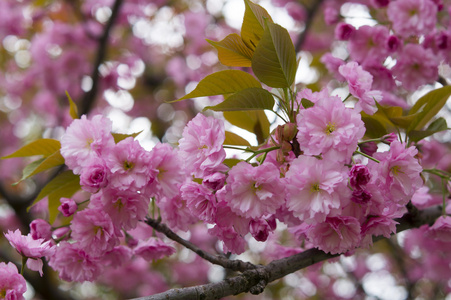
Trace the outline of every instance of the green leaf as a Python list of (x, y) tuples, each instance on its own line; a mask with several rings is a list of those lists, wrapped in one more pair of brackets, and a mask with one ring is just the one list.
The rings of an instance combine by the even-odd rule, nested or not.
[(26, 166), (23, 171), (23, 175), (19, 182), (24, 180), (34, 175), (54, 167), (56, 167), (64, 164), (64, 159), (60, 153), (59, 150), (51, 155), (33, 162)]
[(59, 200), (63, 197), (71, 197), (80, 189), (79, 176), (72, 173), (72, 171), (66, 171), (59, 174), (46, 185), (41, 191), (36, 198), (32, 205), (36, 204), (38, 202), (45, 197), (48, 196), (49, 208), (50, 217), (49, 218), (50, 224), (54, 221), (58, 212), (56, 208), (60, 205)]
[(234, 67), (251, 67), (251, 60), (253, 51), (246, 46), (241, 38), (238, 34), (232, 33), (219, 42), (213, 41), (207, 39), (207, 43), (208, 42), (217, 49), (219, 61), (224, 65)]
[(72, 99), (67, 91), (66, 90), (66, 95), (68, 99), (70, 105), (70, 109), (69, 112), (72, 119), (78, 119), (79, 117), (78, 113), (78, 109), (76, 105)]
[(229, 131), (225, 131), (225, 138), (224, 145), (228, 145), (245, 146), (251, 147), (250, 143), (245, 139), (238, 135), (234, 133)]
[(230, 168), (231, 168), (243, 160), (238, 159), (230, 158), (224, 160), (224, 164), (225, 164)]
[(262, 109), (257, 111), (228, 111), (224, 112), (225, 119), (233, 125), (255, 134), (257, 138), (259, 144), (263, 143), (270, 133), (270, 123), (266, 115)]
[(113, 137), (116, 144), (121, 141), (129, 137), (137, 138), (136, 137), (143, 131), (141, 131), (131, 134), (113, 133), (112, 134)]
[(372, 116), (362, 113), (362, 121), (364, 122), (366, 130), (365, 132), (365, 136), (369, 138), (378, 138), (383, 136), (387, 134), (388, 132), (385, 126), (384, 127), (384, 122), (380, 115), (373, 114)]
[(45, 157), (49, 156), (60, 150), (61, 146), (60, 141), (53, 139), (39, 139), (28, 144), (24, 146), (10, 155), (2, 157), (2, 159), (17, 157), (25, 157), (29, 156), (42, 155)]
[(217, 105), (213, 106), (207, 106), (204, 110), (210, 109), (216, 111), (233, 111), (256, 110), (261, 110), (265, 109), (272, 110), (274, 106), (275, 102), (273, 97), (271, 93), (266, 90), (262, 88), (247, 88), (236, 93), (232, 95)]
[(419, 130), (423, 128), (441, 109), (445, 104), (451, 94), (451, 86), (447, 86), (434, 90), (422, 97), (416, 102), (409, 112), (409, 115), (418, 114), (412, 121), (406, 132), (409, 132), (415, 130)]
[(241, 37), (244, 43), (247, 47), (253, 51), (255, 50), (264, 32), (265, 24), (265, 18), (271, 22), (272, 22), (271, 16), (268, 13), (264, 8), (248, 0), (244, 0), (245, 4), (245, 11), (242, 25), (241, 30)]
[(286, 88), (291, 86), (295, 78), (297, 66), (295, 49), (287, 30), (281, 26), (277, 24), (267, 22), (265, 31), (260, 41), (255, 50), (252, 60), (252, 70), (260, 81), (271, 87), (278, 88)]
[(170, 102), (180, 101), (185, 99), (208, 96), (221, 95), (231, 94), (243, 90), (247, 88), (256, 87), (261, 87), (261, 84), (251, 75), (243, 71), (239, 70), (224, 70), (209, 75), (202, 79), (194, 90), (180, 99)]
[(311, 101), (307, 99), (303, 98), (302, 97), (301, 102), (302, 106), (306, 109), (314, 106), (314, 103)]
[(427, 129), (422, 131), (414, 130), (410, 131), (408, 135), (410, 140), (414, 142), (417, 142), (440, 131), (448, 130), (449, 129), (447, 125), (446, 121), (444, 118), (440, 117), (432, 122), (428, 127)]

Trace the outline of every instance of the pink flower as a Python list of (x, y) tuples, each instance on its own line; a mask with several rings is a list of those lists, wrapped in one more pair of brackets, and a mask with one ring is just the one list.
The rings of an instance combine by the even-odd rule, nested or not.
[(389, 37), (389, 31), (387, 27), (380, 25), (372, 26), (364, 25), (357, 29), (349, 40), (348, 47), (352, 60), (356, 61), (362, 64), (369, 60), (378, 62), (383, 63), (389, 53), (385, 46)]
[(59, 211), (66, 217), (68, 217), (72, 215), (77, 211), (78, 207), (77, 203), (72, 199), (62, 197), (60, 200), (61, 204), (58, 208)]
[(338, 40), (349, 40), (354, 32), (356, 31), (355, 27), (350, 24), (345, 23), (341, 22), (342, 23), (338, 23), (335, 29), (335, 38)]
[(75, 281), (79, 282), (90, 281), (94, 281), (101, 273), (103, 269), (103, 266), (100, 262), (99, 258), (91, 255), (79, 247), (79, 243), (74, 243), (74, 244), (62, 241), (56, 248), (56, 253), (52, 257), (49, 264), (54, 270), (58, 271), (61, 279), (68, 281)]
[(242, 254), (245, 250), (245, 241), (242, 236), (239, 235), (233, 228), (229, 227), (222, 227), (215, 225), (216, 226), (207, 230), (210, 235), (218, 237), (223, 243), (223, 252), (226, 253), (230, 252), (236, 254)]
[(350, 93), (360, 101), (354, 106), (359, 112), (362, 110), (366, 113), (371, 115), (375, 113), (377, 109), (375, 105), (375, 99), (379, 101), (382, 99), (382, 95), (380, 91), (371, 90), (372, 85), (373, 77), (370, 73), (366, 71), (356, 62), (350, 62), (345, 65), (340, 66), (339, 69), (340, 74), (345, 78), (348, 83)]
[(434, 82), (438, 77), (438, 67), (439, 62), (437, 57), (433, 53), (431, 49), (424, 49), (421, 45), (413, 44), (407, 44), (404, 48), (392, 70), (397, 80), (401, 81), (404, 88), (409, 91), (417, 90), (419, 86)]
[(347, 175), (347, 171), (345, 167), (340, 165), (333, 161), (324, 159), (320, 160), (313, 157), (305, 156), (301, 155), (292, 163), (289, 170), (286, 174), (286, 184), (288, 192), (287, 203), (288, 208), (295, 216), (308, 223), (323, 222), (327, 216), (337, 214), (344, 205), (345, 199), (349, 199), (350, 190), (346, 187)]
[(430, 228), (428, 229), (427, 234), (430, 237), (434, 238), (434, 239), (446, 242), (451, 242), (451, 217), (449, 216), (440, 216)]
[(35, 271), (39, 271), (39, 272), (42, 277), (42, 266), (43, 264), (41, 258), (47, 256), (52, 256), (55, 250), (50, 241), (46, 241), (43, 239), (38, 239), (36, 240), (32, 238), (31, 233), (25, 236), (21, 234), (20, 230), (17, 230), (13, 232), (8, 229), (8, 233), (4, 234), (10, 243), (17, 251), (21, 255), (28, 258), (27, 263), (28, 268)]
[(171, 246), (168, 245), (159, 239), (151, 237), (146, 241), (140, 240), (137, 246), (133, 249), (135, 255), (138, 255), (149, 261), (153, 260), (157, 260), (170, 255), (174, 254), (176, 250)]
[(26, 282), (22, 275), (19, 274), (16, 266), (11, 262), (7, 264), (3, 262), (0, 262), (0, 295), (2, 299), (9, 300), (21, 300), (25, 299), (22, 295), (27, 291)]
[(104, 161), (101, 159), (97, 159), (87, 165), (81, 170), (80, 179), (80, 184), (83, 190), (92, 193), (96, 193), (99, 189), (107, 186), (108, 182), (109, 171), (105, 165)]
[(393, 30), (399, 35), (406, 38), (412, 35), (423, 35), (428, 33), (434, 29), (436, 24), (437, 6), (433, 1), (427, 0), (397, 0), (395, 1), (391, 1), (387, 9), (387, 14), (389, 19), (393, 24)]
[(216, 212), (216, 199), (213, 193), (206, 187), (195, 182), (188, 182), (181, 186), (181, 195), (184, 200), (186, 200), (188, 209), (190, 210), (193, 215), (204, 221), (208, 223), (214, 223), (214, 219)]
[(143, 189), (155, 179), (156, 171), (150, 167), (150, 153), (143, 149), (139, 143), (131, 137), (129, 137), (121, 141), (111, 148), (105, 160), (107, 166), (111, 173), (109, 183), (112, 187), (122, 190), (129, 190), (138, 191)]
[(170, 198), (176, 196), (178, 192), (176, 187), (181, 185), (185, 179), (184, 173), (182, 168), (183, 164), (176, 151), (168, 144), (157, 144), (150, 153), (150, 159), (151, 169), (155, 170), (156, 174), (153, 181), (148, 187), (149, 194), (158, 198), (165, 196)]
[(392, 218), (384, 216), (370, 216), (362, 225), (362, 237), (364, 237), (362, 241), (362, 246), (365, 247), (372, 245), (372, 240), (373, 236), (383, 236), (389, 238), (391, 234), (396, 233), (396, 225), (399, 222), (394, 221)]
[(308, 155), (331, 154), (337, 162), (348, 162), (357, 147), (358, 140), (362, 138), (365, 132), (365, 128), (360, 115), (352, 109), (346, 107), (338, 97), (330, 97), (319, 100), (313, 107), (303, 110), (301, 110), (297, 117), (298, 132), (297, 139), (302, 151)]
[(270, 214), (274, 214), (277, 209), (281, 206), (285, 198), (285, 188), (281, 181), (278, 168), (272, 164), (265, 164), (255, 167), (245, 162), (240, 162), (229, 171), (229, 175), (227, 179), (226, 194), (223, 198), (232, 211), (246, 218), (259, 218)]
[(375, 153), (374, 157), (380, 161), (380, 163), (369, 161), (368, 166), (373, 174), (373, 179), (386, 196), (396, 203), (401, 205), (405, 205), (419, 188), (424, 185), (420, 175), (422, 168), (415, 157), (419, 151), (413, 146), (406, 149), (404, 144), (398, 141), (391, 142), (390, 151), (379, 153)]
[(225, 131), (223, 121), (218, 120), (211, 117), (206, 117), (199, 113), (196, 117), (191, 120), (186, 126), (183, 132), (182, 138), (179, 142), (180, 155), (184, 162), (185, 168), (189, 171), (187, 172), (193, 174), (200, 179), (202, 176), (213, 172), (220, 168), (222, 163), (225, 158), (226, 154), (222, 146), (225, 139)]
[(123, 227), (126, 230), (132, 229), (136, 227), (138, 221), (143, 220), (147, 215), (150, 199), (142, 194), (127, 190), (124, 191), (107, 188), (96, 194), (91, 196), (91, 205), (107, 213), (116, 227), (119, 228)]
[(333, 254), (343, 253), (353, 249), (359, 246), (361, 240), (360, 233), (360, 225), (356, 218), (344, 216), (338, 216), (336, 217), (328, 218), (322, 223), (317, 224), (308, 230), (307, 237), (312, 244), (325, 252)]
[(119, 242), (118, 237), (110, 217), (103, 210), (95, 208), (88, 208), (76, 213), (71, 223), (72, 237), (77, 241), (80, 248), (95, 256), (99, 256), (108, 251), (109, 251)]
[(80, 174), (82, 170), (91, 159), (99, 159), (100, 156), (103, 155), (105, 150), (114, 146), (114, 140), (111, 134), (112, 122), (101, 115), (96, 115), (89, 121), (84, 114), (81, 119), (77, 119), (72, 122), (70, 126), (66, 129), (66, 133), (61, 137), (61, 155), (64, 157), (66, 165), (76, 174)]
[(170, 198), (164, 197), (158, 200), (157, 202), (163, 222), (165, 222), (171, 229), (176, 230), (188, 231), (188, 226), (198, 221), (198, 217), (192, 215), (190, 211), (187, 206), (186, 201), (182, 199), (180, 195)]

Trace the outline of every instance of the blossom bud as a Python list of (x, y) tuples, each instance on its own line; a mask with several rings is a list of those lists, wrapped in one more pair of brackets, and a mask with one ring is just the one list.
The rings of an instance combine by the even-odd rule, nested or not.
[(286, 141), (292, 141), (295, 137), (297, 133), (297, 125), (294, 123), (285, 123), (287, 124), (283, 125), (283, 140)]
[(255, 240), (262, 242), (266, 241), (269, 235), (270, 231), (270, 227), (267, 221), (262, 219), (254, 219), (249, 222), (250, 231), (251, 235), (255, 238)]
[(381, 139), (382, 142), (389, 145), (393, 142), (398, 140), (397, 136), (394, 132), (390, 133), (386, 135), (384, 135)]
[(386, 47), (387, 47), (389, 51), (394, 52), (401, 46), (401, 41), (397, 36), (393, 35), (387, 39), (387, 42)]
[(43, 238), (43, 239), (47, 240), (51, 239), (52, 233), (51, 229), (51, 225), (46, 221), (42, 219), (34, 219), (30, 224), (30, 231), (32, 238), (36, 240), (39, 239)]
[(366, 154), (371, 156), (372, 155), (376, 152), (378, 148), (376, 143), (374, 142), (367, 142), (359, 145), (361, 151)]
[(75, 213), (78, 207), (76, 202), (72, 199), (63, 197), (63, 198), (60, 199), (61, 204), (62, 203), (58, 208), (59, 211), (66, 217), (68, 217)]
[(106, 166), (102, 163), (94, 163), (89, 165), (82, 169), (80, 177), (80, 184), (84, 190), (93, 193), (97, 192), (101, 188), (105, 187), (108, 183), (107, 176), (108, 172)]
[(225, 174), (224, 174), (220, 172), (216, 172), (205, 176), (205, 178), (203, 180), (203, 185), (212, 190), (216, 191), (221, 189), (224, 185), (226, 178)]
[(335, 38), (338, 40), (346, 41), (349, 40), (356, 30), (355, 27), (350, 24), (345, 23), (341, 22), (342, 23), (337, 24), (334, 34), (335, 34)]
[(350, 179), (350, 184), (353, 189), (357, 189), (362, 190), (369, 182), (371, 178), (371, 174), (370, 174), (368, 169), (367, 166), (359, 164), (355, 164), (357, 165), (353, 165), (349, 173)]

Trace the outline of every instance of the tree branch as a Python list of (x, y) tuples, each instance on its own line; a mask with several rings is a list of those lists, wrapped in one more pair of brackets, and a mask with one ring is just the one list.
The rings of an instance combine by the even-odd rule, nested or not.
[(86, 114), (89, 112), (95, 101), (97, 94), (99, 85), (100, 75), (99, 67), (105, 60), (110, 32), (119, 14), (120, 8), (124, 0), (116, 0), (113, 5), (112, 9), (112, 13), (105, 27), (103, 34), (99, 39), (99, 46), (93, 69), (91, 76), (92, 82), (92, 86), (90, 90), (85, 93), (81, 103), (80, 110), (80, 115)]
[(214, 264), (219, 265), (225, 268), (230, 270), (243, 272), (247, 270), (257, 268), (257, 266), (249, 262), (244, 262), (240, 260), (231, 260), (225, 257), (218, 255), (213, 255), (201, 249), (195, 245), (188, 241), (182, 238), (175, 233), (168, 227), (162, 223), (160, 219), (157, 220), (149, 218), (145, 222), (157, 231), (162, 233), (172, 240), (178, 243), (191, 250), (204, 259)]
[[(224, 280), (217, 283), (213, 283), (191, 287), (173, 289), (152, 296), (137, 298), (133, 300), (159, 300), (168, 299), (175, 300), (179, 299), (188, 300), (203, 299), (201, 300), (215, 299), (247, 292), (254, 294), (258, 294), (262, 292), (268, 283), (305, 268), (322, 261), (339, 256), (339, 254), (329, 254), (315, 248), (288, 257), (273, 261), (265, 266), (257, 266), (253, 269), (249, 269), (238, 275)], [(419, 227), (426, 224), (431, 225), (441, 214), (441, 210), (437, 207), (420, 211), (411, 208), (408, 213), (395, 221), (399, 222), (397, 228), (397, 232)], [(165, 235), (167, 231), (163, 229), (165, 225), (158, 222), (155, 224), (148, 220), (148, 224)], [(382, 237), (375, 237), (374, 242), (384, 238)], [(156, 229), (161, 227), (162, 231)], [(169, 230), (172, 234), (177, 235)], [(195, 245), (193, 249), (197, 249)], [(188, 248), (196, 252), (195, 250)]]
[(315, 0), (312, 5), (307, 11), (307, 17), (304, 30), (301, 32), (297, 40), (295, 46), (295, 50), (297, 54), (300, 50), (301, 50), (304, 43), (309, 30), (312, 25), (315, 16), (323, 1), (324, 0)]

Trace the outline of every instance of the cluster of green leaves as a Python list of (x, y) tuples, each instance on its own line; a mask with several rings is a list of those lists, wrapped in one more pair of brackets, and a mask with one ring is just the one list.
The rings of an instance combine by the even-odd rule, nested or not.
[(449, 129), (447, 125), (446, 120), (442, 117), (436, 118), (437, 113), (442, 109), (448, 99), (451, 95), (451, 86), (444, 86), (444, 87), (433, 90), (417, 100), (413, 107), (406, 111), (399, 107), (385, 107), (378, 105), (378, 111), (372, 116), (362, 113), (362, 120), (364, 121), (366, 129), (366, 136), (370, 138), (378, 138), (391, 132), (399, 132), (404, 131), (406, 135), (406, 141), (415, 143), (427, 137), (439, 132)]
[[(202, 79), (194, 90), (176, 101), (199, 97), (222, 95), (225, 100), (217, 105), (204, 108), (224, 112), (224, 117), (232, 124), (256, 134), (258, 142), (262, 143), (269, 135), (269, 122), (263, 110), (273, 111), (275, 104), (274, 95), (264, 88), (262, 84), (272, 88), (277, 88), (287, 91), (294, 83), (297, 67), (295, 48), (287, 30), (281, 26), (273, 22), (271, 17), (264, 8), (248, 0), (244, 0), (245, 4), (245, 12), (240, 35), (234, 33), (229, 35), (219, 42), (208, 40), (218, 51), (219, 61), (226, 66), (233, 67), (250, 67), (257, 78), (241, 70), (224, 70), (209, 75)], [(232, 133), (227, 131), (225, 144), (232, 145), (249, 146), (248, 142)], [(280, 108), (290, 115), (291, 99), (287, 99), (278, 103)]]

